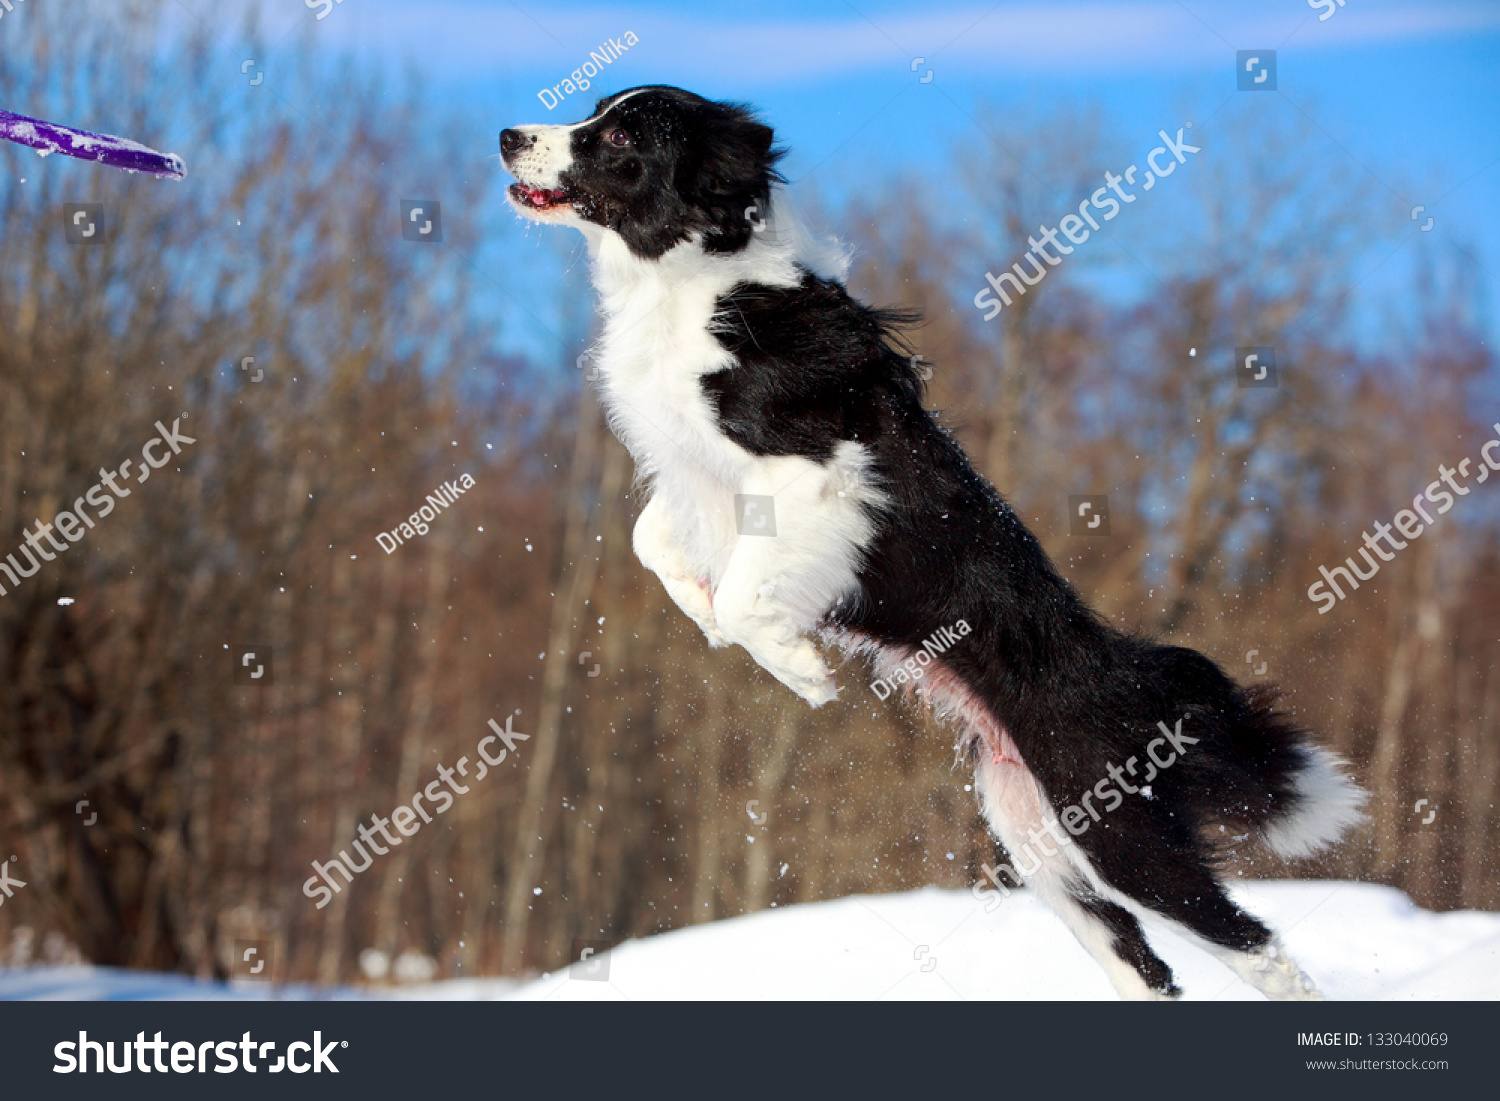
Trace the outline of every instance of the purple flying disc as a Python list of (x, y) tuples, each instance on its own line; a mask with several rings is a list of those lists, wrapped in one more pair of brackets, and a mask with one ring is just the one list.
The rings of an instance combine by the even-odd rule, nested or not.
[(73, 129), (0, 110), (0, 137), (36, 149), (41, 157), (56, 153), (80, 159), (93, 161), (131, 172), (139, 172), (180, 181), (185, 175), (185, 167), (182, 160), (174, 154), (163, 154), (128, 139)]

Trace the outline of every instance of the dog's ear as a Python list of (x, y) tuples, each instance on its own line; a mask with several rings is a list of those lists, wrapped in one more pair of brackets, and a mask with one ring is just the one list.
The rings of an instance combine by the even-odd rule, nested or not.
[(774, 167), (784, 152), (773, 148), (774, 130), (756, 120), (745, 107), (723, 103), (704, 127), (701, 159), (693, 168), (692, 195), (706, 223), (703, 247), (710, 252), (735, 252), (747, 245), (756, 225), (762, 224), (768, 215), (769, 195), (772, 184), (783, 180)]

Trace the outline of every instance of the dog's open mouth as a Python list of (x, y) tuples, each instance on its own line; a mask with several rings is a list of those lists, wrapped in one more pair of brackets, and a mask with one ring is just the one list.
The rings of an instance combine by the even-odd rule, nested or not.
[(510, 186), (509, 191), (511, 196), (515, 201), (529, 209), (544, 211), (571, 204), (574, 200), (566, 189), (549, 189), (537, 188), (519, 183)]

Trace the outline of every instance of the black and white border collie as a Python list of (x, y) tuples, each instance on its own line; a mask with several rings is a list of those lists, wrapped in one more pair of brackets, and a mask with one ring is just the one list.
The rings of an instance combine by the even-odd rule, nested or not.
[[(959, 753), (972, 763), (984, 815), (1011, 854), (1036, 853), (1020, 873), (1061, 916), (1125, 997), (1177, 996), (1171, 969), (1149, 948), (1139, 918), (1167, 919), (1269, 997), (1318, 997), (1267, 927), (1229, 899), (1214, 869), (1222, 839), (1255, 836), (1280, 856), (1306, 855), (1330, 843), (1359, 818), (1364, 795), (1345, 775), (1343, 764), (1276, 710), (1273, 690), (1239, 686), (1202, 653), (1118, 632), (1091, 610), (1057, 572), (1034, 537), (922, 404), (924, 386), (898, 332), (903, 316), (860, 304), (846, 290), (847, 254), (801, 229), (782, 196), (772, 132), (745, 108), (657, 85), (608, 96), (580, 124), (519, 126), (500, 133), (501, 160), (516, 179), (508, 199), (526, 219), (576, 228), (586, 237), (604, 320), (595, 353), (602, 403), (651, 493), (633, 532), (634, 551), (714, 646), (742, 645), (762, 667), (815, 707), (836, 699), (835, 679), (810, 635), (871, 656), (882, 675), (925, 655), (922, 695), (960, 727)], [(775, 536), (739, 529), (738, 494), (772, 498)], [(1099, 806), (1090, 796), (1114, 775), (1133, 796)], [(939, 657), (926, 642), (935, 635), (951, 642)], [(970, 630), (952, 643), (960, 619)]]

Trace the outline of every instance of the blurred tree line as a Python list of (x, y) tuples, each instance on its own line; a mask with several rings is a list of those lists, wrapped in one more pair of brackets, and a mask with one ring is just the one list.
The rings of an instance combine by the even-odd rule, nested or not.
[[(40, 5), (5, 27), (0, 104), (183, 152), (190, 179), (178, 186), (0, 149), (0, 556), (178, 415), (196, 442), (66, 552), (0, 598), (0, 855), (26, 884), (0, 908), (0, 944), (45, 933), (97, 963), (231, 975), (235, 940), (270, 941), (280, 979), (356, 980), (362, 950), (430, 954), (448, 976), (556, 968), (577, 939), (609, 942), (762, 908), (855, 893), (972, 884), (995, 854), (946, 732), (896, 701), (879, 702), (857, 665), (844, 669), (842, 702), (812, 713), (735, 650), (712, 653), (630, 553), (634, 473), (561, 340), (558, 369), (505, 355), (491, 305), (506, 285), (481, 252), (486, 235), (517, 232), (499, 205), (496, 163), (470, 157), (462, 129), (434, 130), (419, 106), (352, 65), (332, 66), (306, 44), (253, 101), (207, 27), (164, 36), (161, 6), (141, 0), (108, 16)], [(1244, 853), (1237, 871), (1389, 881), (1431, 907), (1500, 907), (1493, 843), (1500, 756), (1500, 568), (1495, 497), (1484, 487), (1324, 617), (1304, 590), (1435, 475), (1481, 445), (1500, 416), (1500, 389), (1464, 253), (1432, 251), (1380, 354), (1349, 336), (1373, 244), (1402, 219), (1396, 198), (1311, 156), (1312, 135), (1220, 120), (1195, 132), (1210, 149), (1160, 192), (1178, 231), (1074, 257), (988, 325), (971, 304), (985, 272), (1011, 263), (1113, 159), (1095, 119), (1037, 119), (1026, 128), (981, 117), (985, 140), (953, 155), (970, 214), (957, 229), (923, 200), (926, 184), (895, 177), (839, 212), (836, 226), (860, 248), (855, 288), (872, 301), (926, 311), (915, 345), (935, 365), (930, 400), (1088, 598), (1113, 619), (1204, 649), (1240, 678), (1279, 680), (1298, 718), (1353, 761), (1372, 793), (1370, 826), (1325, 860), (1289, 866)], [(491, 774), (318, 909), (301, 888), (376, 815), (388, 816), (509, 717), (528, 738)], [(477, 484), (392, 555), (375, 542), (463, 472)], [(1233, 347), (1275, 345), (1282, 385), (1245, 390), (1233, 378)], [(1110, 537), (1070, 537), (1065, 504), (1070, 493), (1109, 494)], [(435, 246), (402, 237), (400, 199), (439, 196), (445, 239)], [(61, 208), (84, 201), (105, 206), (104, 240), (68, 245)], [(272, 655), (270, 678), (243, 684), (236, 660), (246, 645)], [(1119, 305), (1100, 286), (1121, 256), (1125, 279), (1146, 291)]]

